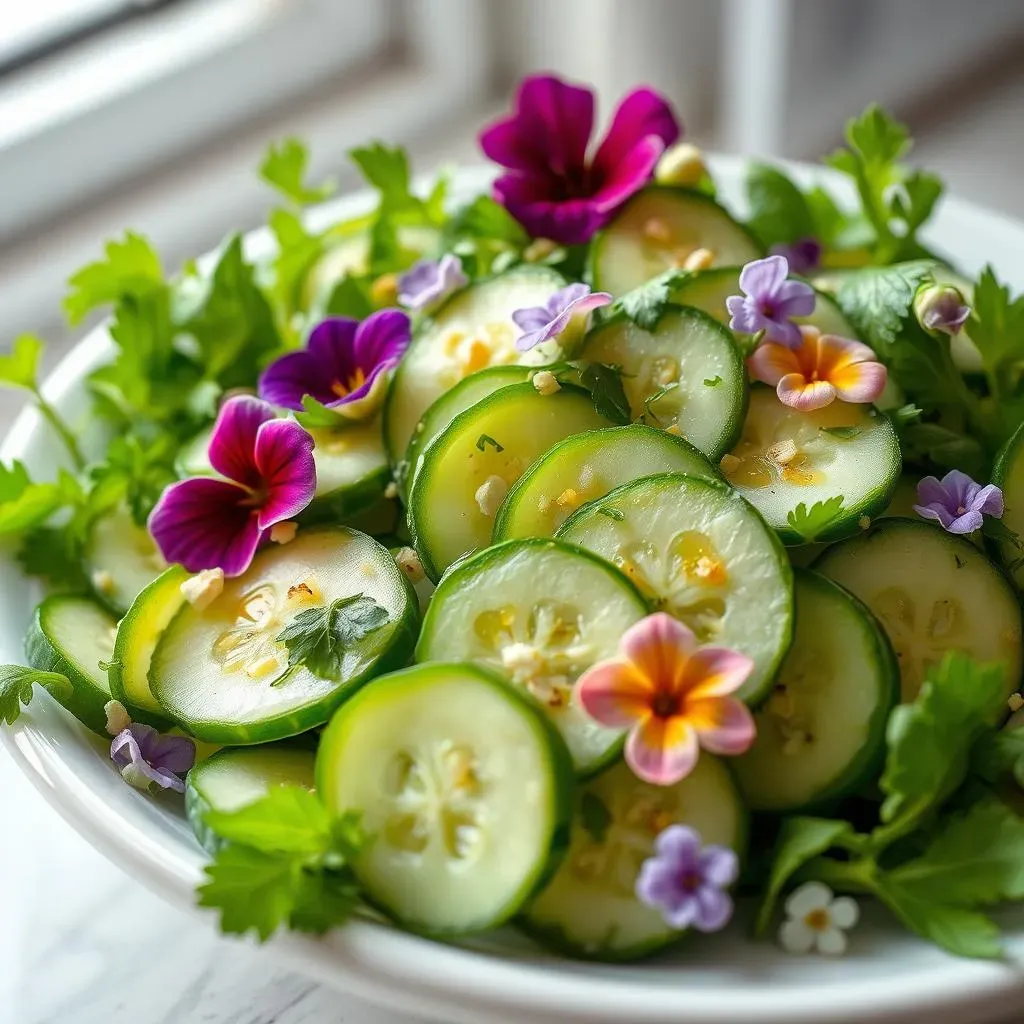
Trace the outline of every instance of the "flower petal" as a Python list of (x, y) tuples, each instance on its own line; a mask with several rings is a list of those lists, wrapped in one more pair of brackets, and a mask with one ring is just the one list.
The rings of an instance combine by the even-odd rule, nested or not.
[(791, 919), (784, 922), (780, 927), (778, 935), (780, 944), (786, 952), (794, 954), (807, 954), (814, 948), (817, 936), (815, 932), (806, 925), (802, 919)]
[(956, 517), (948, 510), (944, 504), (937, 503), (933, 503), (925, 506), (914, 504), (913, 509), (923, 518), (938, 522), (943, 528), (948, 530)]
[(610, 215), (599, 210), (588, 197), (561, 201), (551, 186), (550, 180), (531, 174), (508, 174), (497, 179), (493, 186), (494, 197), (527, 231), (533, 237), (544, 237), (564, 245), (585, 244), (606, 223)]
[(685, 676), (688, 700), (699, 700), (726, 696), (735, 692), (742, 687), (754, 669), (754, 662), (748, 655), (727, 648), (703, 647), (693, 653), (687, 662)]
[(748, 708), (741, 701), (726, 697), (716, 697), (697, 701), (686, 700), (685, 717), (687, 722), (696, 731), (701, 747), (712, 753), (725, 756), (738, 756), (750, 748), (756, 737), (756, 724)]
[(310, 434), (292, 420), (276, 419), (266, 423), (261, 427), (256, 440), (255, 455), (266, 495), (258, 515), (258, 526), (263, 531), (276, 523), (291, 519), (308, 506), (316, 491), (316, 470), (313, 455), (314, 442)]
[(847, 938), (843, 931), (837, 928), (828, 928), (816, 933), (816, 945), (819, 952), (828, 956), (839, 956), (845, 953), (847, 946)]
[(655, 838), (655, 849), (658, 856), (671, 862), (675, 867), (684, 869), (698, 865), (701, 852), (701, 838), (698, 832), (691, 827), (679, 824), (672, 824), (663, 829)]
[(742, 268), (739, 280), (740, 289), (749, 296), (760, 296), (766, 294), (773, 294), (786, 279), (789, 272), (788, 261), (781, 255), (772, 255), (765, 258), (749, 262)]
[(739, 860), (737, 855), (731, 848), (711, 844), (700, 853), (699, 869), (706, 882), (720, 888), (725, 888), (735, 883), (739, 875)]
[(669, 786), (680, 781), (692, 772), (699, 758), (699, 747), (696, 734), (682, 718), (662, 718), (651, 715), (631, 730), (625, 745), (625, 760), (637, 777), (654, 785)]
[(372, 369), (363, 384), (343, 397), (328, 403), (328, 407), (340, 415), (353, 420), (366, 419), (379, 409), (386, 396), (392, 372), (400, 361), (394, 360), (380, 363)]
[(356, 329), (352, 346), (355, 366), (367, 376), (380, 364), (386, 362), (394, 364), (403, 356), (411, 340), (411, 324), (408, 315), (403, 311), (396, 309), (382, 309), (372, 314), (362, 321)]
[(983, 524), (983, 516), (981, 512), (974, 510), (968, 510), (963, 514), (954, 518), (945, 528), (949, 533), (961, 535), (972, 533), (980, 528)]
[(785, 913), (791, 917), (804, 918), (813, 911), (827, 908), (833, 897), (833, 891), (823, 883), (815, 881), (810, 881), (800, 886), (791, 893), (785, 902), (784, 907)]
[(934, 476), (926, 476), (918, 482), (916, 490), (918, 500), (922, 505), (939, 504), (945, 504), (951, 497), (942, 483)]
[(269, 365), (259, 379), (259, 394), (264, 400), (282, 408), (298, 411), (303, 409), (302, 401), (304, 396), (309, 395), (324, 404), (330, 403), (337, 397), (330, 387), (334, 376), (326, 371), (307, 350), (299, 350), (282, 356)]
[(162, 788), (184, 793), (184, 782), (169, 769), (151, 765), (143, 755), (139, 738), (150, 727), (134, 724), (113, 739), (110, 749), (111, 760), (118, 766), (124, 780), (136, 788), (147, 790), (154, 784)]
[(635, 894), (640, 902), (657, 909), (677, 906), (684, 894), (681, 884), (681, 876), (676, 864), (668, 860), (657, 858), (649, 858), (643, 862), (634, 887)]
[(681, 129), (669, 102), (655, 91), (647, 88), (641, 88), (629, 93), (620, 103), (613, 117), (612, 122), (593, 159), (593, 166), (607, 176), (620, 164), (628, 160), (640, 143), (652, 139), (661, 142), (657, 155), (678, 140), (681, 134)]
[(1001, 518), (1004, 513), (1004, 498), (1002, 490), (996, 485), (990, 483), (980, 490), (971, 503), (973, 510), (983, 513), (995, 518)]
[(884, 391), (887, 380), (887, 369), (882, 363), (871, 361), (852, 363), (852, 364), (832, 372), (829, 377), (829, 381), (834, 387), (838, 398), (843, 401), (853, 403), (871, 403), (878, 399)]
[(662, 918), (671, 928), (681, 931), (686, 930), (694, 924), (699, 914), (700, 910), (695, 894), (691, 893), (684, 893), (681, 898), (674, 905), (662, 907)]
[(157, 733), (148, 744), (142, 744), (145, 757), (153, 766), (180, 775), (187, 773), (194, 766), (196, 755), (196, 743), (189, 737)]
[(658, 161), (666, 146), (656, 137), (651, 136), (638, 142), (616, 163), (607, 167), (600, 187), (593, 193), (592, 200), (597, 210), (606, 215), (612, 214), (633, 195), (647, 184), (651, 178)]
[(693, 919), (693, 927), (697, 930), (704, 933), (710, 933), (722, 930), (732, 917), (734, 907), (733, 902), (729, 894), (712, 885), (701, 885), (694, 895), (698, 910)]
[(773, 342), (763, 342), (752, 354), (747, 361), (748, 370), (754, 379), (773, 386), (788, 375), (798, 375), (803, 379), (801, 365), (794, 350), (785, 345)]
[(777, 394), (781, 402), (802, 412), (809, 412), (828, 406), (836, 398), (836, 389), (831, 383), (824, 381), (807, 382), (803, 375), (794, 373), (783, 377), (777, 384)]
[(788, 319), (794, 317), (810, 316), (814, 311), (816, 303), (816, 296), (812, 287), (804, 282), (793, 280), (785, 280), (776, 289), (774, 302), (777, 319)]
[(832, 901), (829, 910), (833, 923), (837, 928), (846, 929), (854, 927), (858, 922), (860, 914), (859, 906), (855, 900), (849, 897), (838, 897)]
[(627, 728), (649, 716), (652, 688), (645, 678), (639, 674), (631, 664), (617, 660), (607, 660), (599, 663), (586, 670), (577, 680), (574, 689), (574, 700), (592, 718), (603, 725), (613, 728)]
[(684, 623), (663, 612), (657, 612), (637, 622), (624, 633), (620, 641), (620, 652), (649, 683), (652, 688), (674, 691), (685, 670), (689, 658), (697, 646), (696, 636)]
[(266, 402), (254, 396), (243, 395), (229, 398), (221, 408), (208, 446), (208, 457), (213, 468), (223, 476), (244, 486), (254, 489), (260, 487), (261, 477), (254, 455), (257, 435), (262, 425), (276, 416), (275, 410)]

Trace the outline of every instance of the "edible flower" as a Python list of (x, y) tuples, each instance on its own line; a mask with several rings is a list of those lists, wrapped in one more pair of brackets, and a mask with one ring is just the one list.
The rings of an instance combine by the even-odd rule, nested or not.
[(195, 743), (187, 737), (164, 735), (147, 725), (131, 722), (125, 708), (118, 701), (110, 701), (105, 706), (108, 732), (115, 733), (110, 749), (110, 758), (119, 769), (124, 780), (134, 787), (147, 792), (155, 786), (161, 789), (185, 792), (183, 777), (194, 764), (196, 753)]
[(165, 490), (149, 517), (149, 530), (167, 563), (179, 563), (192, 573), (221, 568), (226, 576), (238, 576), (248, 568), (260, 543), (276, 523), (291, 520), (311, 502), (316, 488), (316, 472), (313, 457), (313, 438), (293, 420), (277, 418), (273, 407), (253, 396), (236, 396), (223, 403), (207, 450), (210, 464), (221, 477), (194, 477), (174, 483)]
[(765, 339), (783, 344), (797, 346), (800, 342), (800, 331), (790, 318), (812, 315), (816, 300), (814, 290), (805, 282), (787, 280), (790, 271), (788, 259), (777, 254), (745, 264), (740, 274), (739, 285), (743, 295), (727, 297), (726, 304), (730, 317), (729, 328), (740, 333), (757, 334), (763, 332)]
[(917, 320), (924, 329), (933, 333), (944, 333), (951, 336), (958, 334), (971, 314), (971, 309), (958, 289), (950, 285), (933, 283), (921, 287), (915, 296), (913, 308)]
[(605, 292), (591, 292), (589, 286), (581, 283), (573, 283), (555, 292), (543, 306), (519, 309), (512, 313), (512, 319), (524, 333), (516, 340), (516, 347), (521, 352), (525, 352), (564, 333), (571, 325), (577, 328), (580, 334), (585, 333), (587, 316), (593, 309), (610, 304), (613, 296)]
[(701, 748), (715, 754), (734, 756), (744, 753), (753, 743), (756, 732), (754, 720), (744, 703), (730, 695), (741, 687), (753, 669), (753, 661), (744, 654), (723, 648), (698, 647), (695, 635), (687, 626), (662, 611), (645, 618), (627, 630), (620, 641), (619, 658), (599, 662), (583, 673), (575, 685), (574, 698), (589, 716), (608, 728), (629, 728), (624, 757), (636, 776), (655, 785), (672, 785), (686, 777), (696, 766)]
[(299, 411), (303, 409), (303, 397), (308, 396), (346, 418), (362, 419), (374, 412), (382, 402), (390, 373), (394, 370), (410, 343), (411, 327), (408, 315), (397, 309), (383, 309), (372, 314), (362, 321), (341, 317), (325, 319), (313, 329), (305, 349), (289, 353), (276, 360), (264, 372), (259, 383), (260, 397), (274, 405)]
[(808, 412), (828, 406), (837, 398), (848, 403), (871, 403), (881, 395), (887, 380), (886, 367), (876, 360), (873, 350), (860, 342), (831, 335), (822, 335), (816, 327), (804, 326), (798, 330), (800, 341), (796, 346), (767, 342), (760, 345), (750, 357), (747, 364), (753, 378), (776, 387), (780, 401), (802, 412)]
[(478, 138), (484, 154), (507, 170), (493, 185), (494, 198), (534, 237), (545, 237), (565, 245), (586, 243), (634, 193), (647, 184), (663, 151), (678, 139), (681, 131), (668, 101), (652, 90), (643, 87), (628, 94), (616, 109), (611, 126), (591, 159), (586, 156), (594, 120), (594, 92), (551, 75), (526, 77), (518, 89), (513, 114), (487, 127)]
[(726, 890), (737, 880), (740, 864), (734, 851), (724, 846), (714, 845), (703, 846), (700, 834), (690, 827), (676, 824), (669, 826), (659, 833), (655, 842), (655, 855), (644, 861), (635, 885), (636, 896), (643, 903), (659, 911), (667, 925), (680, 930), (692, 927), (706, 933), (722, 930), (733, 914), (733, 902)]
[(452, 254), (446, 254), (439, 260), (421, 259), (398, 279), (397, 297), (399, 304), (416, 312), (421, 312), (439, 305), (443, 300), (468, 283), (468, 279), (463, 271), (460, 259)]
[(789, 273), (806, 274), (819, 266), (823, 250), (821, 243), (813, 237), (806, 237), (787, 244), (779, 244), (772, 247), (771, 254), (782, 256), (787, 260)]
[(933, 476), (924, 477), (917, 485), (918, 503), (912, 507), (921, 517), (938, 522), (944, 530), (953, 534), (969, 534), (982, 527), (984, 514), (1000, 519), (1004, 511), (1004, 498), (1001, 489), (993, 484), (982, 486), (965, 473), (955, 469), (950, 471), (940, 480)]
[(836, 956), (844, 954), (847, 947), (846, 931), (854, 927), (859, 919), (859, 906), (851, 897), (835, 897), (829, 886), (812, 880), (795, 889), (785, 903), (786, 920), (779, 929), (779, 942), (788, 953), (805, 954), (814, 950), (825, 955)]

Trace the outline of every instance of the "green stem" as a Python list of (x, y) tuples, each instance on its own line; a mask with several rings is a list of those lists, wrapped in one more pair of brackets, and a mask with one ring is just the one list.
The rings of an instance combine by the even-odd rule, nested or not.
[(53, 406), (46, 400), (38, 390), (33, 390), (38, 410), (61, 440), (66, 448), (77, 471), (83, 471), (86, 463), (76, 439), (70, 429)]
[(877, 867), (873, 858), (867, 857), (849, 861), (839, 861), (826, 857), (817, 857), (807, 863), (799, 872), (799, 877), (824, 882), (838, 891), (858, 893), (872, 893), (875, 889), (874, 881)]

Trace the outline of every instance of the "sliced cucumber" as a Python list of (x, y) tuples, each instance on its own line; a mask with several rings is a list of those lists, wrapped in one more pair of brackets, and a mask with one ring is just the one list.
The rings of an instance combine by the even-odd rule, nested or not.
[(557, 538), (591, 549), (624, 571), (655, 606), (674, 615), (694, 630), (700, 642), (739, 650), (754, 659), (755, 667), (739, 696), (754, 705), (769, 692), (772, 678), (789, 645), (792, 631), (792, 571), (782, 546), (748, 503), (723, 485), (678, 474), (661, 474), (625, 484), (600, 501), (580, 508), (558, 531)]
[(116, 625), (114, 618), (96, 602), (88, 598), (63, 595), (47, 597), (37, 608), (25, 638), (25, 653), (28, 664), (38, 670), (63, 674), (70, 680), (71, 691), (54, 693), (55, 698), (88, 728), (105, 736), (106, 716), (103, 706), (112, 699), (105, 666), (112, 658)]
[(511, 384), (523, 383), (528, 380), (530, 369), (517, 366), (496, 366), (470, 374), (436, 399), (425, 412), (410, 440), (398, 474), (404, 496), (408, 495), (423, 452), (432, 440), (451, 423), (455, 417), (494, 392)]
[(245, 807), (266, 795), (273, 787), (281, 785), (297, 785), (312, 791), (314, 786), (315, 752), (279, 743), (240, 749), (223, 750), (194, 766), (187, 775), (185, 785), (185, 808), (187, 819), (201, 845), (212, 855), (224, 844), (205, 822), (204, 817), (209, 810), (232, 813)]
[(436, 581), (444, 570), (460, 557), (488, 545), (497, 508), (511, 486), (535, 459), (557, 442), (580, 431), (611, 425), (596, 411), (590, 393), (568, 384), (551, 395), (542, 395), (528, 382), (501, 389), (459, 415), (425, 450), (409, 499), (409, 525), (426, 574)]
[[(855, 533), (869, 520), (884, 511), (898, 483), (902, 467), (899, 441), (890, 420), (869, 405), (855, 405), (837, 401), (817, 411), (804, 413), (782, 403), (770, 387), (758, 386), (751, 389), (750, 402), (740, 441), (720, 463), (727, 481), (754, 506), (787, 544), (836, 540)], [(801, 503), (809, 512), (816, 503), (843, 499), (835, 515), (825, 521), (813, 538), (798, 530), (792, 521)]]
[(417, 649), (417, 661), (475, 661), (494, 669), (538, 703), (565, 739), (578, 774), (593, 774), (618, 754), (623, 733), (600, 726), (572, 702), (572, 687), (579, 675), (596, 662), (616, 656), (620, 635), (648, 613), (645, 599), (623, 575), (592, 553), (552, 540), (532, 539), (511, 541), (486, 550), (453, 568), (440, 582), (426, 616)]
[(501, 506), (495, 521), (493, 536), (495, 542), (520, 537), (552, 537), (568, 516), (584, 503), (598, 499), (620, 485), (642, 477), (664, 472), (679, 472), (700, 478), (721, 479), (705, 457), (684, 439), (641, 423), (586, 432), (572, 436), (555, 445), (518, 480)]
[(118, 615), (123, 615), (139, 593), (167, 567), (147, 529), (136, 524), (126, 508), (118, 508), (98, 518), (91, 527), (85, 550), (85, 567), (98, 600)]
[(537, 266), (523, 266), (467, 287), (452, 297), (417, 333), (393, 379), (385, 408), (385, 439), (392, 463), (397, 464), (402, 458), (420, 420), (431, 404), (443, 393), (469, 374), (493, 365), (512, 364), (540, 365), (559, 357), (561, 351), (556, 341), (544, 344), (524, 354), (514, 347), (520, 332), (511, 315), (519, 309), (543, 305), (565, 283), (562, 277), (550, 269)]
[[(324, 723), (340, 701), (374, 675), (404, 664), (414, 645), (419, 616), (414, 594), (388, 551), (366, 535), (341, 527), (304, 530), (289, 544), (262, 549), (244, 575), (227, 581), (221, 594), (204, 611), (186, 604), (163, 632), (153, 654), (149, 677), (153, 692), (165, 712), (190, 733), (209, 742), (244, 745), (288, 737)], [(277, 637), (303, 611), (328, 608), (332, 603), (360, 594), (371, 599), (389, 614), (386, 623), (344, 649), (339, 679), (324, 679), (303, 664), (289, 668), (287, 652)]]
[(644, 419), (652, 425), (678, 432), (708, 457), (717, 460), (734, 442), (741, 427), (747, 399), (746, 369), (730, 332), (698, 310), (677, 308), (666, 311), (652, 332), (642, 330), (624, 316), (615, 317), (589, 332), (582, 353), (585, 359), (621, 367), (623, 387), (634, 419)]
[(316, 767), (317, 789), (329, 811), (360, 811), (365, 828), (376, 839), (353, 865), (370, 899), (409, 929), (436, 935), (457, 935), (491, 928), (510, 918), (555, 869), (568, 839), (573, 773), (565, 745), (540, 711), (497, 676), (469, 664), (429, 664), (381, 678), (341, 706), (322, 737)]
[(592, 243), (590, 273), (594, 288), (620, 296), (668, 269), (682, 266), (694, 250), (707, 249), (712, 255), (714, 265), (727, 266), (742, 265), (763, 255), (758, 244), (743, 226), (710, 197), (694, 191), (664, 186), (651, 186), (636, 194)]
[(902, 700), (911, 701), (917, 694), (928, 668), (938, 664), (948, 650), (962, 650), (980, 662), (1000, 661), (1006, 664), (1007, 694), (1017, 689), (1021, 678), (1022, 628), (1020, 602), (1006, 578), (970, 541), (950, 534), (927, 522), (885, 517), (865, 533), (828, 548), (814, 567), (862, 600), (879, 619), (896, 651), (900, 666)]
[(874, 616), (861, 602), (830, 580), (805, 569), (795, 574), (795, 629), (793, 642), (775, 680), (772, 696), (755, 715), (758, 736), (752, 749), (730, 763), (749, 809), (778, 813), (816, 808), (858, 791), (877, 774), (885, 754), (885, 732), (890, 710), (899, 701), (899, 667), (890, 643)]
[(554, 879), (518, 921), (523, 930), (542, 943), (568, 955), (607, 961), (625, 961), (645, 956), (677, 940), (682, 933), (667, 926), (658, 911), (640, 902), (635, 895), (636, 880), (643, 862), (653, 854), (656, 835), (672, 824), (684, 824), (698, 831), (704, 843), (732, 847), (742, 858), (746, 843), (746, 812), (729, 772), (720, 760), (703, 753), (692, 774), (672, 787), (655, 787), (638, 780), (623, 762), (589, 782), (576, 797), (571, 847)]
[[(1022, 424), (998, 454), (991, 478), (1003, 491), (1005, 509), (1002, 519), (1003, 525), (1024, 539), (1024, 424)], [(1024, 587), (1024, 563), (1020, 560), (1024, 552), (1011, 543), (1003, 542), (997, 545), (1000, 559), (1019, 587)]]

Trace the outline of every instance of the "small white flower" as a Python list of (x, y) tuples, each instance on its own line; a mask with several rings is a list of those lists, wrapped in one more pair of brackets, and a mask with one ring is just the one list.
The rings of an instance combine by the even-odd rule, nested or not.
[(835, 897), (830, 887), (818, 882), (808, 882), (798, 888), (790, 895), (785, 904), (787, 919), (780, 927), (778, 935), (780, 943), (788, 953), (805, 954), (815, 950), (823, 955), (841, 956), (848, 946), (845, 931), (855, 926), (859, 918), (859, 907), (851, 897)]

